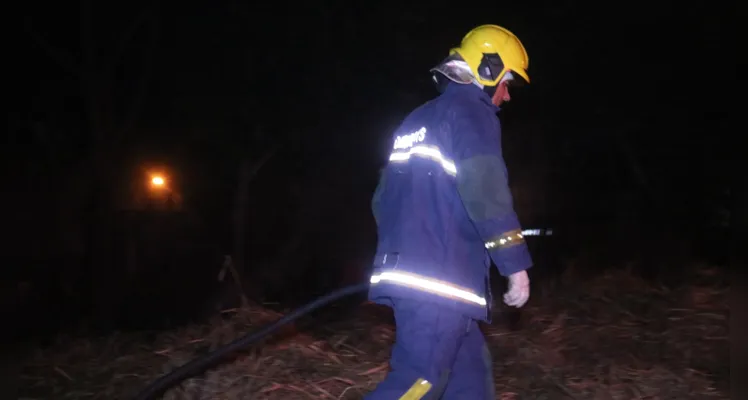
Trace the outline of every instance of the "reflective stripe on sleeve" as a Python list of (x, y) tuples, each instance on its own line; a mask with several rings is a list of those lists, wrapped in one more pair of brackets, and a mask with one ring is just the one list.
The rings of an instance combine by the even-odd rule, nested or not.
[(502, 235), (485, 243), (485, 247), (490, 250), (511, 247), (519, 244), (524, 243), (524, 237), (520, 229), (504, 232)]

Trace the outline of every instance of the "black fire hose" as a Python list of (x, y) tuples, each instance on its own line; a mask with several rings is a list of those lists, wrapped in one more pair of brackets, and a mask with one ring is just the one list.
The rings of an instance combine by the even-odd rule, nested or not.
[(291, 322), (308, 313), (339, 299), (368, 289), (369, 283), (363, 283), (338, 289), (307, 304), (295, 310), (276, 321), (253, 333), (248, 334), (232, 342), (222, 346), (203, 356), (195, 359), (152, 382), (135, 397), (136, 400), (151, 400), (161, 396), (170, 388), (191, 377), (198, 375), (214, 365), (232, 353), (253, 344), (274, 332), (284, 325)]

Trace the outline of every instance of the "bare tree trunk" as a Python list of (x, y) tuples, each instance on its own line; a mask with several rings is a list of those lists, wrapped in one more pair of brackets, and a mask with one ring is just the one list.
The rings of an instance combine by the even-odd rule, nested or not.
[(112, 109), (105, 104), (110, 100), (107, 94), (97, 66), (93, 24), (94, 15), (92, 0), (84, 0), (81, 5), (81, 21), (80, 38), (82, 58), (80, 64), (80, 78), (89, 128), (92, 152), (89, 162), (91, 197), (89, 201), (88, 239), (89, 245), (89, 254), (85, 263), (83, 276), (87, 281), (88, 297), (92, 302), (94, 316), (105, 315), (109, 305), (106, 293), (111, 293), (111, 279), (107, 276), (112, 267), (101, 268), (101, 266), (109, 264), (104, 258), (109, 249), (102, 249), (102, 239), (108, 237), (106, 230), (106, 211), (103, 205), (107, 196), (104, 189), (107, 185), (109, 166), (108, 146), (105, 139), (112, 139), (107, 130), (108, 111)]
[[(249, 198), (249, 186), (251, 182), (256, 176), (260, 169), (276, 154), (278, 147), (276, 146), (268, 150), (258, 159), (253, 162), (248, 158), (244, 158), (241, 162), (239, 172), (236, 191), (232, 218), (233, 232), (233, 260), (235, 268), (242, 273), (246, 273), (246, 247), (247, 243), (246, 234), (246, 229), (248, 210), (247, 210)], [(250, 289), (253, 295), (257, 294), (257, 285), (250, 285)]]
[(648, 191), (650, 190), (650, 180), (642, 167), (635, 150), (631, 145), (625, 133), (620, 130), (616, 130), (614, 133), (614, 137), (617, 145), (626, 162), (628, 167), (641, 189)]
[(90, 162), (92, 197), (89, 204), (89, 249), (90, 253), (84, 268), (90, 294), (95, 306), (93, 315), (106, 315), (112, 312), (111, 305), (107, 300), (119, 297), (116, 293), (121, 290), (126, 267), (120, 267), (111, 257), (112, 250), (110, 240), (111, 206), (118, 180), (116, 171), (120, 161), (116, 158), (117, 150), (122, 147), (124, 134), (134, 126), (143, 106), (146, 90), (148, 86), (156, 39), (157, 20), (150, 7), (143, 10), (142, 15), (151, 16), (151, 42), (147, 52), (143, 56), (143, 70), (136, 85), (136, 90), (122, 119), (115, 116), (114, 99), (114, 89), (115, 81), (113, 73), (133, 31), (141, 24), (142, 18), (136, 19), (125, 33), (112, 60), (103, 60), (98, 53), (95, 30), (93, 24), (95, 20), (94, 6), (98, 4), (90, 0), (83, 0), (81, 8), (81, 40), (82, 57), (80, 68), (80, 78), (89, 124), (92, 146)]

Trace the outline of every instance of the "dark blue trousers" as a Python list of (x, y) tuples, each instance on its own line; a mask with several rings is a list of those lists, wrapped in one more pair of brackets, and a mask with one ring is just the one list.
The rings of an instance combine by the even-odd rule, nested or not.
[(438, 307), (432, 304), (409, 300), (393, 299), (393, 306), (396, 323), (396, 339), (392, 352), (390, 364), (392, 369), (376, 389), (365, 397), (366, 400), (413, 400), (422, 399), (435, 400), (439, 399), (448, 400), (466, 399), (473, 400), (495, 399), (491, 356), (477, 322), (454, 311)]

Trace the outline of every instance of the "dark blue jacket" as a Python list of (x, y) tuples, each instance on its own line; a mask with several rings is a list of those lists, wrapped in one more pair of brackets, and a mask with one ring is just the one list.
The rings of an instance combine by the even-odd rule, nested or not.
[(501, 148), (500, 124), (496, 114), (498, 110), (486, 93), (477, 86), (451, 83), (440, 96), (422, 105), (409, 114), (394, 133), (392, 151), (372, 200), (372, 206), (378, 229), (378, 243), (368, 299), (381, 304), (391, 305), (390, 298), (419, 299), (455, 309), (472, 318), (490, 322), (490, 260), (494, 261), (501, 275), (506, 276), (531, 267), (532, 262), (514, 209)]

